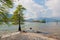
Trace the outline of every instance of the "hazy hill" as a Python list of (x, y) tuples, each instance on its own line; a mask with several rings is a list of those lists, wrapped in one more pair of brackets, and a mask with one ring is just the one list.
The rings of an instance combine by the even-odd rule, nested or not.
[(32, 21), (39, 20), (37, 21), (41, 20), (45, 20), (47, 22), (53, 22), (60, 21), (58, 18), (33, 18), (35, 19), (31, 18), (25, 21)]

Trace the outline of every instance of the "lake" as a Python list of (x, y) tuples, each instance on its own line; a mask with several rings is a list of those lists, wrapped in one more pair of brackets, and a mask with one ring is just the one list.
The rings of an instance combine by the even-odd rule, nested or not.
[[(58, 24), (55, 22), (42, 23), (36, 22), (24, 22), (24, 25), (21, 25), (22, 30), (29, 30), (30, 26), (33, 30), (38, 31), (50, 33), (60, 34), (60, 21)], [(18, 25), (9, 25), (9, 26), (5, 24), (4, 25), (0, 25), (0, 34), (4, 32), (13, 32), (18, 31)]]

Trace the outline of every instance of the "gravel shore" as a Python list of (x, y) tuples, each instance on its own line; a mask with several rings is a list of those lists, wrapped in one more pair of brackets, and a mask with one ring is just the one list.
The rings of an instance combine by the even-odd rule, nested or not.
[(2, 35), (0, 38), (0, 40), (56, 40), (58, 39), (50, 38), (41, 34), (33, 33), (28, 33), (20, 32), (16, 32), (14, 33), (9, 34), (5, 35)]

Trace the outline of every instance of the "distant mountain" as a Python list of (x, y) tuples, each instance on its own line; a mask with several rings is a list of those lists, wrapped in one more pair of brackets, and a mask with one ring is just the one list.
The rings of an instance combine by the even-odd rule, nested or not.
[(45, 20), (47, 22), (53, 22), (60, 21), (58, 18), (46, 18), (40, 17), (42, 18), (31, 18), (25, 21), (29, 21), (40, 20)]
[(47, 22), (53, 22), (57, 20), (53, 18), (38, 18), (38, 20), (45, 20)]
[(30, 22), (34, 20), (35, 19), (30, 18), (30, 19), (24, 21), (26, 21)]

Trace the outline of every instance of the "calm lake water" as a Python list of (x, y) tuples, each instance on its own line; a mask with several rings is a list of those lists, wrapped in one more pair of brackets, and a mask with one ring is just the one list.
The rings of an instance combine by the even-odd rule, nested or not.
[[(49, 33), (53, 33), (60, 34), (60, 23), (57, 24), (56, 22), (51, 22), (45, 23), (33, 22), (25, 22), (23, 26), (22, 24), (22, 30), (29, 30), (30, 27), (32, 27), (32, 29), (36, 31), (40, 31)], [(9, 32), (18, 31), (18, 25), (9, 25), (9, 26), (5, 24), (4, 25), (0, 25), (0, 33), (3, 32), (7, 32), (8, 31)]]

